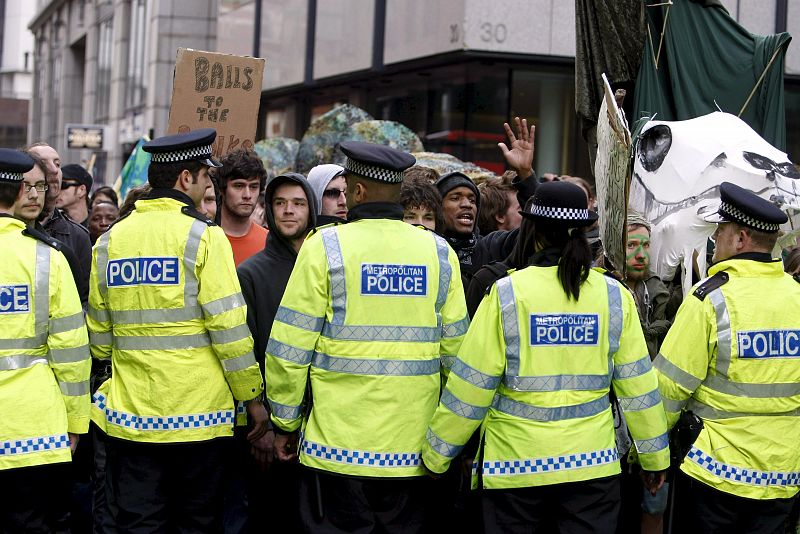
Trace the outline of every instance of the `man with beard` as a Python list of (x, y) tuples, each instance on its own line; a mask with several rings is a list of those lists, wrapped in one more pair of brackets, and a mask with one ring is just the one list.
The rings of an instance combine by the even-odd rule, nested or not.
[[(262, 366), (267, 343), (275, 316), (301, 246), (309, 229), (315, 226), (318, 211), (314, 194), (306, 178), (296, 173), (287, 173), (270, 179), (267, 183), (265, 193), (265, 217), (270, 229), (264, 249), (241, 264), (237, 270), (244, 299), (247, 304), (247, 321), (254, 340), (254, 351), (257, 359)], [(264, 524), (268, 519), (275, 528), (277, 519), (286, 532), (300, 531), (299, 515), (288, 512), (297, 509), (296, 500), (298, 475), (296, 466), (272, 462), (274, 455), (274, 434), (271, 429), (264, 437), (252, 444), (251, 451), (256, 461), (263, 469), (269, 467), (269, 481), (265, 484), (263, 479), (251, 465), (241, 465), (248, 481), (249, 525)], [(275, 509), (284, 510), (281, 514), (270, 513)], [(286, 491), (290, 486), (294, 490)]]
[[(505, 259), (512, 251), (519, 230), (493, 232), (487, 236), (481, 236), (476, 224), (477, 216), (480, 203), (480, 195), (478, 189), (471, 179), (462, 173), (454, 172), (442, 176), (436, 183), (443, 200), (443, 217), (444, 229), (443, 234), (452, 248), (456, 251), (460, 263), (463, 286), (468, 287), (474, 273), (488, 263)], [(508, 123), (504, 123), (504, 128), (509, 139), (511, 148), (504, 143), (498, 144), (509, 167), (517, 172), (517, 179), (512, 183), (516, 189), (519, 206), (523, 206), (536, 190), (536, 179), (532, 170), (535, 126), (531, 126), (528, 131), (527, 119), (514, 118), (517, 131), (516, 137)]]
[(220, 224), (229, 240), (233, 251), (235, 263), (237, 267), (248, 258), (262, 250), (268, 231), (252, 221), (251, 216), (256, 207), (258, 199), (266, 180), (266, 172), (260, 159), (255, 153), (242, 149), (237, 149), (225, 156), (221, 161), (223, 167), (219, 169), (216, 174), (221, 196), (220, 215)]
[[(25, 151), (35, 159), (42, 160), (47, 170), (46, 177), (48, 188), (46, 192), (43, 210), (38, 218), (42, 228), (47, 234), (64, 244), (61, 251), (69, 258), (70, 254), (77, 258), (79, 270), (73, 272), (81, 302), (85, 308), (88, 298), (89, 278), (91, 262), (91, 241), (86, 228), (64, 216), (62, 212), (55, 206), (61, 190), (62, 175), (60, 155), (52, 147), (45, 143), (39, 142), (29, 146)], [(70, 262), (71, 268), (76, 264)]]

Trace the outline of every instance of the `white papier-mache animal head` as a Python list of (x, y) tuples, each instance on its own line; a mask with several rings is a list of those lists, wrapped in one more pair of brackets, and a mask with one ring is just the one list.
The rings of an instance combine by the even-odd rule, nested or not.
[[(644, 127), (634, 146), (634, 165), (628, 205), (646, 216), (653, 226), (651, 238), (651, 267), (663, 280), (672, 280), (679, 266), (685, 273), (690, 273), (694, 254), (700, 274), (705, 276), (707, 239), (713, 234), (716, 225), (703, 220), (703, 216), (716, 211), (719, 204), (719, 184), (724, 181), (732, 182), (773, 202), (787, 213), (790, 221), (781, 228), (789, 237), (800, 234), (800, 174), (784, 153), (769, 144), (741, 119), (728, 113), (717, 112), (685, 121), (650, 121)], [(685, 276), (683, 286), (685, 295), (691, 287), (691, 276)]]

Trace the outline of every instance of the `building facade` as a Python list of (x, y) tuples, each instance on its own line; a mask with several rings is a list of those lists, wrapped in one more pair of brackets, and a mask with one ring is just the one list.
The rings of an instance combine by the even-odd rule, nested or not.
[[(300, 137), (312, 120), (341, 102), (357, 105), (379, 119), (397, 120), (417, 132), (428, 150), (448, 152), (500, 172), (502, 165), (496, 143), (504, 140), (502, 123), (517, 114), (537, 123), (536, 171), (590, 176), (589, 159), (574, 109), (575, 5), (569, 0), (247, 0), (38, 0), (29, 27), (34, 37), (34, 92), (30, 108), (28, 141), (46, 141), (58, 149), (66, 163), (96, 159), (96, 181), (112, 183), (134, 143), (144, 134), (163, 135), (167, 127), (176, 49), (182, 47), (266, 58), (257, 137)], [(721, 0), (733, 17), (754, 34), (768, 34), (784, 31), (800, 35), (800, 2), (785, 0)], [(800, 162), (800, 126), (792, 119), (800, 114), (800, 43), (791, 43), (785, 62), (788, 153)], [(66, 124), (103, 125), (105, 136), (103, 150), (67, 150)]]
[(24, 145), (27, 139), (28, 115), (29, 101), (32, 93), (33, 71), (33, 35), (25, 28), (35, 12), (35, 4), (31, 2), (0, 0), (0, 147), (18, 147)]
[[(35, 40), (34, 94), (30, 106), (29, 141), (46, 141), (59, 151), (63, 163), (86, 163), (94, 160), (95, 183), (113, 183), (131, 149), (142, 135), (163, 135), (166, 130), (172, 91), (172, 80), (177, 47), (214, 50), (216, 46), (218, 3), (214, 0), (37, 0), (35, 17), (28, 23)], [(66, 128), (71, 123), (103, 126), (103, 148), (92, 150), (67, 149)]]
[[(224, 9), (219, 18), (218, 51), (251, 55), (256, 52), (267, 59), (260, 119), (261, 137), (285, 136), (299, 138), (311, 120), (339, 103), (357, 104), (378, 119), (398, 120), (416, 132), (429, 150), (447, 152), (498, 171), (503, 169), (496, 143), (503, 140), (502, 123), (517, 114), (537, 123), (536, 171), (590, 176), (587, 151), (575, 113), (574, 74), (576, 22), (575, 2), (566, 0), (220, 0)], [(753, 34), (769, 34), (784, 31), (800, 35), (800, 2), (781, 0), (721, 0), (731, 15)], [(786, 98), (790, 155), (800, 161), (800, 126), (791, 121), (800, 111), (800, 44), (791, 43), (786, 60)], [(258, 36), (253, 26), (259, 3), (261, 15)]]

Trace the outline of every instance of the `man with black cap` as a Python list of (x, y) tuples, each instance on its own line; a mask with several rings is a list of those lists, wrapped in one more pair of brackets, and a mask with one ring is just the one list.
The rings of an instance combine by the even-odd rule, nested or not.
[(683, 411), (690, 411), (703, 420), (704, 427), (681, 464), (683, 491), (679, 491), (678, 509), (686, 508), (676, 516), (688, 517), (688, 529), (694, 532), (780, 532), (800, 486), (800, 428), (797, 417), (800, 412), (800, 282), (783, 272), (781, 260), (771, 256), (782, 224), (789, 219), (776, 205), (732, 183), (723, 182), (720, 187), (721, 203), (717, 213), (706, 219), (719, 224), (714, 234), (715, 250), (708, 278), (696, 285), (685, 299), (654, 363), (659, 375), (660, 389), (670, 425), (674, 425)]
[(107, 476), (116, 508), (114, 519), (120, 532), (220, 532), (222, 528), (222, 475), (233, 446), (234, 400), (244, 401), (255, 426), (248, 438), (256, 441), (266, 432), (267, 412), (259, 400), (263, 387), (262, 376), (252, 351), (252, 339), (246, 324), (246, 310), (235, 271), (230, 245), (222, 230), (195, 209), (210, 182), (208, 168), (220, 166), (211, 156), (216, 132), (211, 128), (158, 138), (142, 146), (153, 155), (147, 176), (152, 189), (148, 196), (136, 202), (135, 209), (99, 238), (94, 249), (88, 318), (92, 354), (97, 358), (112, 360), (113, 376), (101, 385), (93, 397), (92, 420), (106, 436)]
[[(443, 211), (443, 235), (456, 252), (460, 262), (462, 282), (466, 289), (476, 270), (491, 262), (504, 260), (510, 253), (519, 234), (518, 230), (493, 232), (487, 236), (481, 236), (476, 223), (480, 204), (480, 195), (477, 187), (472, 180), (461, 172), (453, 172), (442, 176), (437, 180), (436, 185), (442, 197)], [(516, 136), (508, 123), (504, 123), (504, 128), (509, 139), (510, 149), (503, 143), (498, 144), (509, 167), (516, 171), (518, 177), (512, 182), (516, 189), (519, 205), (523, 206), (536, 190), (537, 183), (532, 168), (534, 149), (535, 126), (528, 127), (527, 120), (515, 117), (517, 132)]]
[(77, 222), (88, 229), (89, 207), (89, 195), (92, 189), (93, 179), (87, 170), (80, 165), (74, 164), (69, 164), (61, 167), (62, 175), (62, 180), (60, 193), (56, 201), (56, 207), (62, 210), (73, 221)]
[[(296, 459), (300, 426), (304, 431), (299, 453), (302, 466), (300, 510), (306, 531), (347, 532), (359, 531), (418, 532), (423, 528), (426, 503), (430, 502), (420, 453), (425, 437), (425, 427), (439, 399), (441, 360), (456, 354), (468, 324), (457, 258), (445, 241), (431, 231), (403, 223), (403, 208), (398, 202), (404, 170), (416, 162), (411, 155), (388, 147), (356, 142), (341, 143), (347, 180), (348, 224), (324, 227), (310, 236), (302, 246), (274, 321), (266, 351), (267, 392), (276, 432), (275, 448), (280, 460)], [(310, 367), (310, 402), (304, 401)]]
[[(0, 265), (0, 316), (3, 328), (0, 338), (0, 499), (0, 524), (5, 532), (65, 532), (69, 530), (66, 514), (69, 504), (71, 454), (78, 443), (78, 435), (87, 433), (89, 423), (89, 381), (90, 360), (87, 332), (77, 291), (66, 260), (59, 250), (60, 244), (45, 234), (27, 226), (25, 222), (13, 217), (14, 206), (29, 203), (47, 191), (43, 173), (29, 181), (23, 176), (35, 166), (29, 155), (14, 150), (0, 149), (0, 251), (9, 252)], [(35, 218), (37, 212), (34, 208), (30, 217)]]

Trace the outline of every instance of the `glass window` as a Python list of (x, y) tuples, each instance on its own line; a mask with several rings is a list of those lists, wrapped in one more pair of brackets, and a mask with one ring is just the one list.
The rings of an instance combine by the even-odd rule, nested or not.
[(130, 37), (128, 55), (128, 79), (125, 85), (126, 91), (125, 108), (130, 109), (144, 105), (146, 97), (145, 77), (147, 41), (146, 0), (132, 0), (131, 9)]
[(111, 82), (111, 69), (113, 49), (113, 23), (112, 19), (108, 19), (99, 23), (98, 34), (97, 69), (96, 84), (96, 96), (95, 100), (96, 104), (95, 114), (98, 121), (108, 120), (109, 114), (110, 88)]

